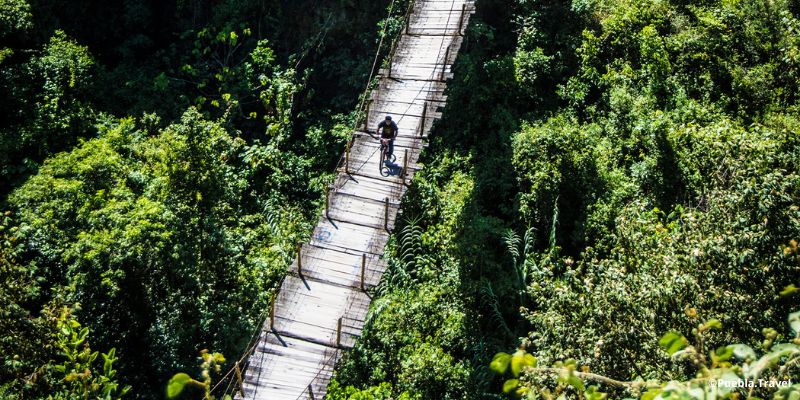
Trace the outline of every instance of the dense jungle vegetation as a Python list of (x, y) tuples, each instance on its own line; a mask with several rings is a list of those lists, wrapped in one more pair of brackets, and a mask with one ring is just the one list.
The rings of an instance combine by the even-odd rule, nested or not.
[[(385, 256), (391, 265), (376, 289), (363, 337), (338, 365), (328, 399), (656, 398), (705, 398), (703, 380), (770, 355), (760, 376), (794, 380), (796, 385), (781, 391), (759, 389), (749, 395), (782, 400), (800, 397), (799, 309), (800, 241), (800, 3), (793, 0), (479, 0), (450, 82), (448, 103), (403, 206), (403, 216)], [(308, 233), (323, 190), (354, 119), (388, 2), (300, 0), (83, 1), (0, 0), (0, 281), (0, 398), (161, 398), (173, 372), (195, 370), (200, 349), (239, 355), (294, 254), (294, 243)]]
[(0, 2), (0, 193), (3, 214), (0, 223), (0, 398), (118, 398), (163, 398), (167, 379), (177, 371), (196, 371), (198, 353), (205, 348), (235, 357), (264, 318), (272, 291), (283, 276), (299, 239), (307, 236), (322, 193), (354, 120), (352, 114), (367, 79), (388, 2), (356, 1), (205, 1), (73, 1), (5, 0)]
[[(800, 307), (795, 286), (800, 278), (800, 176), (799, 93), (800, 55), (800, 3), (789, 1), (574, 0), (481, 0), (457, 63), (444, 117), (425, 156), (426, 164), (403, 203), (406, 224), (395, 232), (391, 266), (376, 294), (363, 338), (340, 365), (329, 395), (331, 399), (600, 398), (719, 398), (746, 395), (713, 391), (707, 380), (719, 378), (723, 367), (747, 377), (761, 367), (762, 378), (793, 379), (795, 386), (781, 390), (758, 389), (748, 395), (780, 399), (798, 397), (800, 321), (795, 313)], [(618, 386), (603, 378), (635, 383)]]

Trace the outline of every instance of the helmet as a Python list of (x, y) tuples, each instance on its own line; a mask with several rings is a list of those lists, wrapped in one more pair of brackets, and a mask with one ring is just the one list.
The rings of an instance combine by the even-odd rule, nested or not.
[(392, 120), (392, 117), (388, 115), (385, 117), (385, 120), (390, 121)]

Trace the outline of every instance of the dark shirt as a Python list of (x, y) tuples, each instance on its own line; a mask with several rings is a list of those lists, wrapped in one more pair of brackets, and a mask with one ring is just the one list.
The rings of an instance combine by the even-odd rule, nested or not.
[(380, 122), (378, 126), (378, 130), (381, 130), (381, 138), (393, 139), (397, 136), (398, 130), (398, 125), (393, 121), (389, 121), (385, 120)]

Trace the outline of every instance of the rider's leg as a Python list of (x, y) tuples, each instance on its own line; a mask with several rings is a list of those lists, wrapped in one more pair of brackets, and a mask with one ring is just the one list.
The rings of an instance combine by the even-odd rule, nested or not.
[(390, 141), (389, 139), (387, 154), (387, 159), (391, 159), (392, 154), (393, 156), (394, 141), (392, 138)]

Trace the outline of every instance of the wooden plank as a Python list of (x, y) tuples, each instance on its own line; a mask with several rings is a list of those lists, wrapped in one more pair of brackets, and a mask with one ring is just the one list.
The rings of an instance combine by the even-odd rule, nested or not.
[[(339, 251), (311, 246), (305, 246), (302, 258), (302, 274), (304, 278), (316, 280), (332, 284), (360, 289), (361, 283), (362, 256), (344, 253)], [(386, 262), (377, 257), (371, 255), (363, 258), (364, 264), (364, 281), (366, 287), (377, 285), (383, 272), (386, 268)], [(291, 267), (291, 273), (297, 275), (299, 269), (296, 260)]]
[(381, 229), (367, 228), (360, 225), (351, 224), (344, 222), (332, 222), (323, 216), (320, 219), (309, 242), (310, 244), (321, 247), (333, 249), (353, 254), (361, 254), (365, 253), (369, 254), (382, 255), (384, 246), (388, 240), (388, 233)]

